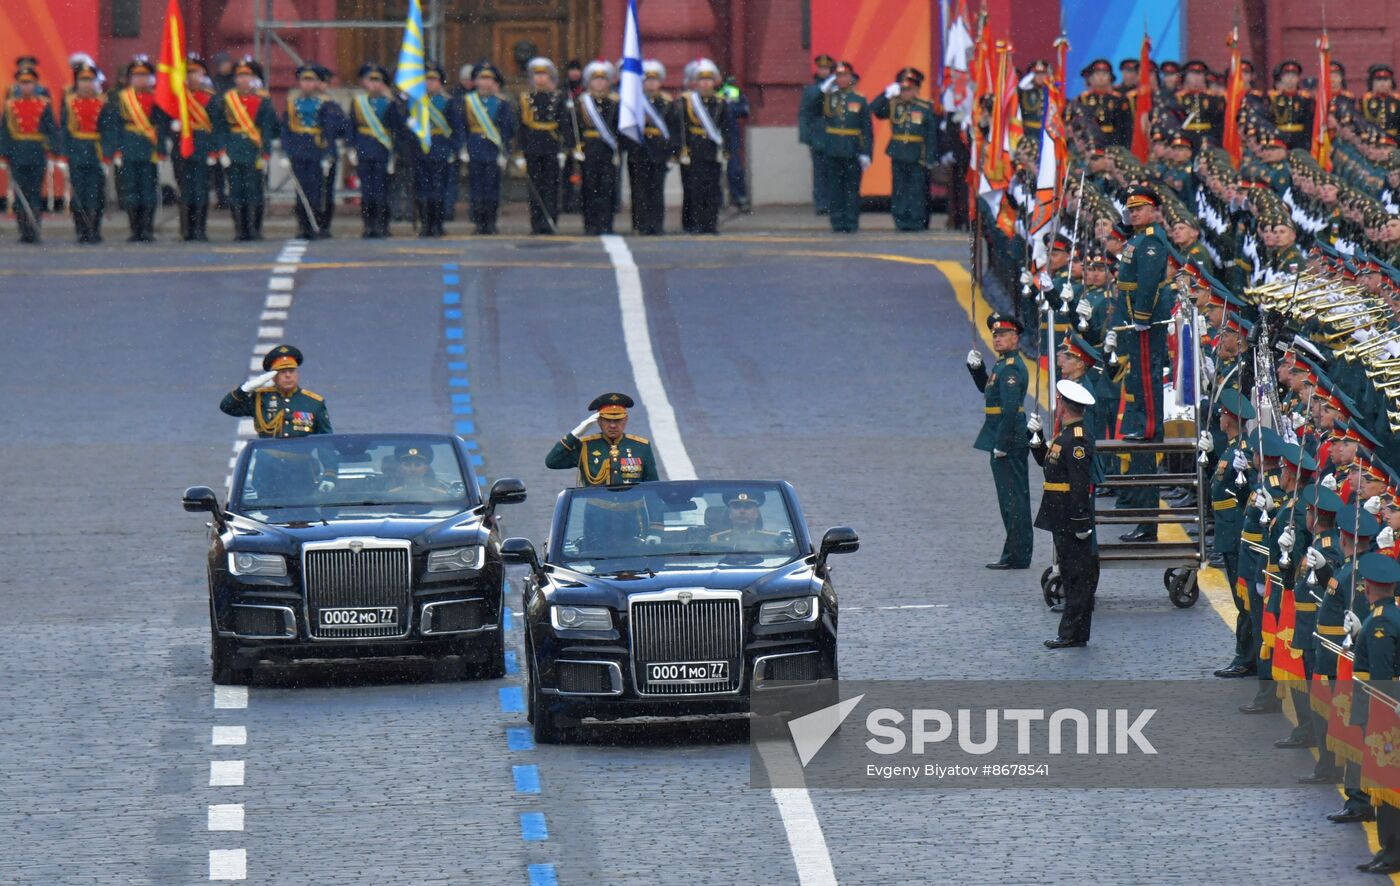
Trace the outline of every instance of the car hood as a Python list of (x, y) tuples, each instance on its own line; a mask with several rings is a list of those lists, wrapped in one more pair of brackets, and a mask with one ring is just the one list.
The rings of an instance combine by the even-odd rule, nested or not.
[(482, 525), (480, 515), (472, 512), (461, 512), (447, 518), (391, 517), (343, 518), (319, 522), (284, 524), (263, 523), (239, 516), (231, 524), (236, 533), (230, 550), (278, 551), (295, 555), (305, 543), (352, 537), (411, 540), (415, 552), (455, 544), (484, 543), (487, 533)]
[(811, 560), (801, 559), (775, 568), (764, 569), (742, 568), (682, 569), (660, 571), (654, 575), (645, 572), (616, 576), (587, 575), (555, 566), (550, 575), (552, 601), (582, 605), (606, 605), (625, 610), (629, 596), (678, 589), (736, 590), (742, 592), (745, 605), (751, 605), (760, 600), (820, 592), (821, 582), (815, 577)]

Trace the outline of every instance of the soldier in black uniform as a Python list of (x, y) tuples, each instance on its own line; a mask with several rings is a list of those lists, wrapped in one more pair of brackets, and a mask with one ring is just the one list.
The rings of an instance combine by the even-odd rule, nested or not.
[(593, 236), (612, 233), (618, 168), (620, 157), (617, 135), (619, 112), (619, 96), (611, 90), (615, 77), (614, 65), (605, 61), (592, 61), (584, 69), (585, 90), (576, 99), (577, 140), (574, 150), (574, 158), (581, 168), (582, 180), (581, 196), (584, 233)]
[(1089, 88), (1075, 99), (1073, 111), (1093, 120), (1098, 126), (1102, 136), (1101, 144), (1127, 147), (1131, 145), (1133, 126), (1130, 104), (1123, 96), (1112, 88), (1112, 65), (1105, 59), (1096, 59), (1080, 72), (1086, 80)]
[(531, 186), (530, 201), (531, 231), (536, 234), (556, 233), (559, 213), (560, 171), (567, 149), (577, 142), (571, 110), (572, 101), (557, 89), (557, 69), (549, 59), (538, 57), (530, 60), (527, 66), (533, 89), (520, 95), (521, 124), (517, 144), (516, 168), (527, 172)]
[(1315, 100), (1312, 94), (1298, 88), (1303, 67), (1295, 60), (1286, 60), (1278, 65), (1274, 72), (1275, 88), (1268, 92), (1268, 101), (1274, 123), (1288, 148), (1306, 150), (1310, 147), (1314, 114)]
[(705, 58), (693, 63), (693, 89), (686, 92), (676, 104), (676, 128), (679, 134), (681, 171), (683, 188), (682, 223), (686, 233), (717, 233), (718, 213), (723, 201), (720, 178), (722, 164), (729, 154), (723, 135), (730, 127), (728, 103), (715, 93), (720, 81), (720, 70), (712, 60)]
[[(1094, 434), (1084, 427), (1085, 410), (1096, 402), (1094, 396), (1079, 382), (1062, 379), (1057, 383), (1055, 417), (1059, 430), (1052, 442), (1031, 446), (1031, 453), (1044, 470), (1043, 497), (1034, 525), (1052, 534), (1065, 600), (1057, 637), (1045, 641), (1044, 645), (1052, 649), (1086, 646), (1089, 639), (1096, 587), (1099, 576), (1099, 559), (1095, 533), (1094, 500), (1092, 474), (1096, 456)], [(1039, 415), (1033, 415), (1026, 428), (1033, 434), (1041, 429)]]
[(650, 110), (643, 122), (643, 144), (628, 149), (629, 184), (631, 193), (633, 230), (638, 234), (659, 235), (664, 233), (664, 195), (665, 181), (676, 152), (678, 127), (673, 126), (673, 102), (661, 89), (667, 70), (658, 60), (648, 59), (643, 62), (644, 90)]
[(1361, 100), (1360, 107), (1364, 118), (1373, 123), (1386, 132), (1391, 138), (1400, 140), (1400, 98), (1395, 93), (1394, 73), (1389, 65), (1377, 64), (1368, 68), (1368, 90)]
[(1220, 146), (1223, 136), (1225, 104), (1223, 98), (1208, 91), (1206, 80), (1209, 69), (1202, 60), (1190, 60), (1184, 67), (1184, 87), (1177, 93), (1176, 100), (1185, 116), (1183, 127), (1194, 139), (1198, 148), (1207, 141)]

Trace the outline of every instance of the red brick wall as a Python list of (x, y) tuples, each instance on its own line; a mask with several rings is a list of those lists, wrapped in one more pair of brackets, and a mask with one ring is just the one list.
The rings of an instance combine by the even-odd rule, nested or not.
[(734, 0), (735, 3), (747, 3), (746, 14), (748, 26), (745, 67), (746, 91), (752, 107), (750, 123), (754, 125), (795, 125), (801, 91), (811, 80), (811, 59), (824, 50), (819, 47), (804, 49), (801, 44), (802, 12), (800, 0)]
[[(1302, 63), (1306, 76), (1317, 76), (1316, 40), (1322, 29), (1322, 15), (1317, 0), (1249, 0), (1241, 5), (1242, 52), (1256, 64), (1256, 84), (1266, 89), (1271, 83), (1272, 68), (1289, 57)], [(1348, 0), (1344, 3), (1327, 2), (1327, 23), (1333, 58), (1347, 67), (1349, 88), (1357, 92), (1365, 90), (1365, 68), (1374, 63), (1400, 64), (1395, 42), (1400, 38), (1400, 5), (1390, 0)], [(1218, 0), (1185, 0), (1187, 58), (1201, 58), (1217, 70), (1223, 70), (1230, 56), (1223, 40), (1233, 24), (1233, 6)]]

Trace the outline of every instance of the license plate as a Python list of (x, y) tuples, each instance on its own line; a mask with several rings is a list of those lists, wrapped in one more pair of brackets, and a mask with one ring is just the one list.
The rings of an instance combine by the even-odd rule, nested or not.
[(728, 681), (728, 661), (709, 661), (704, 662), (652, 663), (647, 665), (647, 680), (649, 684), (692, 684)]
[(390, 627), (397, 627), (398, 610), (394, 607), (358, 607), (356, 608), (336, 608), (319, 610), (320, 627), (325, 628)]

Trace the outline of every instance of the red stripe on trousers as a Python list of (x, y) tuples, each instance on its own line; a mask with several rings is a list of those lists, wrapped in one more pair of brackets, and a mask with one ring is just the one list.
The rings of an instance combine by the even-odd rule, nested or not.
[(1144, 331), (1139, 333), (1140, 358), (1143, 371), (1144, 387), (1143, 391), (1146, 411), (1146, 428), (1145, 439), (1152, 440), (1155, 435), (1155, 398), (1153, 390), (1152, 369), (1150, 359), (1150, 345), (1148, 333)]

